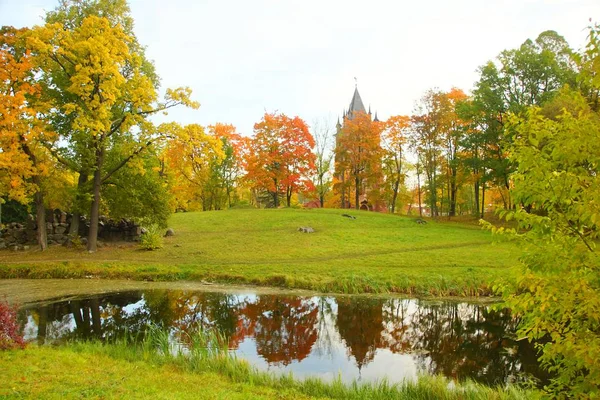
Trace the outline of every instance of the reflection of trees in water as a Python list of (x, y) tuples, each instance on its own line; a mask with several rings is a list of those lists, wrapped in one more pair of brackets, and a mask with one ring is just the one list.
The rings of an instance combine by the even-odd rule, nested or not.
[(510, 338), (516, 327), (516, 322), (508, 312), (491, 310), (484, 306), (441, 302), (429, 303), (412, 300), (345, 297), (322, 297), (314, 299), (294, 296), (242, 296), (219, 293), (155, 290), (71, 300), (42, 306), (20, 314), (27, 320), (27, 314), (37, 327), (39, 343), (61, 337), (67, 339), (92, 337), (111, 340), (120, 336), (126, 331), (130, 334), (142, 333), (149, 324), (156, 324), (169, 329), (182, 341), (186, 338), (179, 332), (191, 332), (197, 329), (216, 328), (228, 337), (230, 348), (237, 348), (242, 341), (249, 337), (255, 340), (258, 353), (268, 362), (287, 365), (296, 360), (304, 360), (312, 351), (320, 355), (330, 354), (337, 343), (344, 342), (349, 356), (354, 358), (359, 369), (372, 362), (378, 349), (387, 349), (394, 353), (412, 354), (421, 370), (459, 379), (468, 377), (487, 384), (518, 379), (524, 371), (540, 376), (533, 346), (525, 341), (517, 342)]
[[(131, 303), (133, 296), (138, 302), (142, 294), (135, 295), (131, 294), (125, 298), (121, 297), (107, 305), (106, 298), (98, 296), (87, 299), (75, 299), (63, 302), (39, 306), (24, 313), (22, 318), (25, 320), (28, 312), (36, 325), (38, 343), (43, 344), (48, 340), (52, 341), (56, 340), (83, 339), (96, 338), (103, 339), (115, 335), (113, 331), (125, 329), (118, 323), (124, 318), (119, 312), (123, 305)], [(105, 318), (109, 309), (112, 313), (109, 319)]]
[(341, 297), (337, 299), (338, 306), (337, 323), (339, 334), (346, 344), (349, 354), (355, 358), (358, 367), (361, 368), (373, 360), (377, 348), (381, 347), (382, 342), (383, 322), (383, 314), (382, 310), (384, 301), (380, 299)]
[(318, 307), (318, 315), (316, 328), (317, 332), (317, 341), (313, 347), (313, 351), (320, 356), (331, 355), (332, 353), (334, 344), (340, 341), (340, 337), (336, 328), (337, 318), (337, 310), (335, 298), (329, 297), (319, 297), (317, 301)]
[(310, 299), (293, 296), (280, 297), (272, 296), (259, 296), (255, 303), (247, 303), (242, 312), (253, 332), (247, 330), (245, 334), (252, 333), (256, 341), (257, 353), (271, 363), (279, 363), (286, 365), (295, 360), (300, 361), (310, 354), (313, 345), (317, 338), (318, 305)]
[(412, 312), (406, 312), (406, 308), (400, 300), (390, 300), (384, 308), (384, 315), (392, 319), (386, 322), (387, 329), (385, 347), (395, 352), (412, 352), (422, 370), (432, 374), (440, 374), (457, 379), (470, 378), (486, 384), (496, 384), (515, 379), (524, 371), (522, 359), (534, 355), (522, 350), (530, 344), (512, 341), (509, 336), (515, 331), (517, 322), (505, 311), (494, 311), (485, 306), (470, 304), (445, 303), (435, 304), (420, 303)]

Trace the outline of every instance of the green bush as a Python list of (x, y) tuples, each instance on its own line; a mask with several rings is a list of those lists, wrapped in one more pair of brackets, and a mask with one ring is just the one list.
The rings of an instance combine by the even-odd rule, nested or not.
[(149, 226), (150, 227), (145, 228), (145, 232), (141, 235), (140, 246), (142, 249), (149, 250), (154, 250), (159, 249), (163, 247), (163, 234), (162, 230), (158, 225), (154, 224)]

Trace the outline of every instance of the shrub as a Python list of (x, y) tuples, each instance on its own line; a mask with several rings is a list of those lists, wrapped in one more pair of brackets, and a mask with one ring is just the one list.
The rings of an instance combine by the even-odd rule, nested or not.
[(147, 250), (152, 250), (159, 249), (163, 247), (163, 231), (159, 227), (159, 226), (154, 224), (145, 229), (144, 233), (141, 235), (140, 244), (140, 248)]
[(20, 332), (20, 327), (17, 321), (17, 315), (16, 308), (12, 307), (7, 302), (0, 301), (0, 350), (6, 350), (18, 348), (24, 348), (26, 344)]

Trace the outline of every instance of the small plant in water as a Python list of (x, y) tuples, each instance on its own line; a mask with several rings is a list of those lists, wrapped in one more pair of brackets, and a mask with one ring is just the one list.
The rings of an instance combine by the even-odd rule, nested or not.
[(154, 250), (159, 249), (163, 247), (163, 239), (162, 230), (158, 226), (154, 224), (149, 226), (141, 236), (140, 243), (140, 248), (147, 250)]
[(26, 344), (20, 332), (20, 327), (17, 321), (17, 315), (16, 308), (11, 306), (6, 302), (0, 300), (0, 350), (6, 350), (18, 348), (25, 348)]

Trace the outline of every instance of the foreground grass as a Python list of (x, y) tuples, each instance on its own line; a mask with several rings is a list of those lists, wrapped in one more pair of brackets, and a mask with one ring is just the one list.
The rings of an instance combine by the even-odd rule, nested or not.
[[(417, 224), (410, 218), (383, 214), (340, 210), (234, 210), (213, 212), (173, 214), (170, 223), (177, 235), (166, 239), (164, 249), (150, 252), (140, 250), (134, 245), (108, 246), (93, 254), (78, 250), (55, 247), (46, 252), (0, 252), (0, 278), (76, 278), (91, 277), (145, 280), (189, 280), (288, 287), (340, 293), (393, 292), (421, 296), (467, 296), (490, 295), (493, 282), (511, 275), (520, 251), (511, 243), (492, 243), (491, 234), (471, 224), (429, 222), (426, 226)], [(296, 231), (299, 226), (313, 226), (315, 233), (307, 234)], [(357, 216), (355, 220), (340, 216), (345, 212)]]
[(148, 398), (160, 398), (245, 399), (252, 398), (305, 399), (314, 398), (353, 399), (521, 399), (537, 397), (537, 392), (510, 387), (505, 389), (491, 388), (470, 382), (450, 385), (448, 380), (440, 377), (422, 377), (416, 382), (407, 382), (397, 385), (390, 385), (385, 382), (369, 385), (345, 385), (338, 381), (327, 383), (313, 379), (299, 381), (290, 376), (276, 376), (255, 370), (245, 362), (235, 359), (225, 350), (211, 350), (210, 344), (202, 334), (191, 340), (190, 349), (184, 356), (181, 352), (173, 352), (173, 347), (168, 344), (168, 333), (158, 332), (140, 343), (128, 343), (123, 341), (112, 344), (90, 343), (73, 343), (63, 347), (31, 347), (25, 350), (0, 351), (0, 365), (2, 369), (0, 376), (0, 398)]

